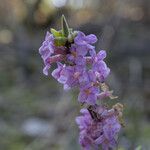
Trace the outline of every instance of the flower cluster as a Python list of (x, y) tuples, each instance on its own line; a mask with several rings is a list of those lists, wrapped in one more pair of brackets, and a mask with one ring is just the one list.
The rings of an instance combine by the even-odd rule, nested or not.
[[(99, 90), (100, 83), (104, 82), (105, 79), (108, 75), (110, 71), (106, 64), (103, 60), (106, 56), (106, 52), (102, 49), (97, 55), (95, 51), (95, 47), (90, 44), (96, 43), (97, 39), (96, 36), (92, 34), (87, 36), (85, 36), (83, 32), (78, 32), (75, 38), (74, 37), (74, 41), (75, 42), (70, 45), (69, 50), (65, 47), (62, 46), (60, 47), (55, 46), (54, 41), (54, 36), (48, 32), (47, 33), (45, 40), (39, 50), (40, 53), (43, 59), (45, 66), (43, 70), (44, 75), (48, 75), (48, 70), (49, 70), (52, 63), (57, 62), (57, 67), (54, 71), (53, 69), (52, 75), (56, 80), (64, 85), (64, 89), (69, 89), (73, 87), (79, 87), (80, 91), (78, 98), (79, 102), (83, 103), (87, 103), (91, 105), (95, 105), (97, 99), (100, 94), (100, 88)], [(89, 65), (91, 65), (90, 69), (89, 70)], [(91, 56), (86, 56), (88, 54)], [(65, 61), (65, 63), (61, 62)]]
[(52, 75), (59, 83), (63, 84), (64, 89), (68, 90), (74, 87), (80, 88), (79, 89), (78, 101), (83, 105), (88, 105), (88, 108), (80, 110), (83, 116), (76, 118), (76, 121), (79, 126), (80, 130), (80, 143), (83, 148), (87, 150), (92, 146), (96, 149), (100, 145), (102, 145), (103, 149), (106, 150), (110, 147), (114, 147), (116, 140), (116, 136), (120, 129), (120, 124), (118, 120), (118, 113), (113, 109), (109, 110), (103, 106), (98, 106), (97, 102), (106, 97), (115, 98), (112, 94), (112, 91), (109, 91), (109, 89), (104, 82), (106, 78), (109, 74), (110, 70), (104, 61), (106, 54), (105, 50), (101, 50), (96, 54), (95, 46), (91, 45), (97, 41), (97, 37), (93, 34), (87, 35), (80, 31), (73, 31), (69, 27), (63, 15), (62, 20), (62, 30), (58, 31), (51, 29), (51, 33), (47, 32), (45, 40), (39, 50), (39, 52), (44, 62), (44, 67), (43, 72), (45, 75), (49, 75), (49, 70), (52, 63), (57, 63), (57, 68), (52, 71)]
[(81, 112), (82, 116), (76, 117), (76, 121), (79, 126), (80, 132), (80, 134), (79, 141), (83, 149), (88, 150), (92, 149), (90, 148), (97, 149), (101, 146), (103, 150), (108, 150), (111, 148), (112, 148), (116, 147), (117, 141), (118, 132), (120, 131), (121, 126), (119, 122), (118, 117), (122, 117), (122, 109), (123, 109), (122, 105), (118, 103), (119, 104), (114, 105), (114, 107), (113, 108), (109, 110), (109, 109), (103, 106), (99, 106), (97, 105), (88, 107), (87, 109), (83, 108), (80, 112)]

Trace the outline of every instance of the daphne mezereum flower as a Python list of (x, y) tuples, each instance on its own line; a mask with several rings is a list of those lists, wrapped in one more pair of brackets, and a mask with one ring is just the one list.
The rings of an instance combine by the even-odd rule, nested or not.
[[(59, 82), (64, 85), (64, 89), (69, 89), (73, 87), (79, 87), (80, 91), (78, 98), (79, 102), (84, 103), (82, 102), (87, 103), (93, 105), (96, 103), (97, 97), (100, 91), (97, 82), (103, 82), (109, 73), (109, 69), (103, 60), (106, 56), (106, 52), (103, 50), (96, 54), (95, 49), (92, 49), (93, 53), (91, 56), (91, 64), (92, 68), (90, 70), (87, 68), (86, 61), (86, 55), (90, 48), (93, 48), (92, 43), (96, 42), (97, 39), (95, 35), (90, 34), (92, 35), (85, 36), (83, 32), (78, 32), (78, 33), (74, 40), (75, 42), (74, 44), (73, 42), (68, 50), (65, 46), (55, 46), (54, 42), (54, 38), (53, 35), (48, 32), (47, 32), (45, 40), (39, 50), (40, 53), (45, 65), (43, 72), (46, 75), (48, 75), (48, 71), (50, 68), (52, 63), (57, 62), (57, 68), (52, 72), (52, 76)], [(61, 63), (64, 59), (67, 63)]]
[(46, 75), (48, 75), (48, 70), (50, 69), (51, 65), (51, 63), (59, 61), (59, 60), (62, 60), (62, 56), (60, 54), (61, 59), (58, 57), (56, 57), (58, 58), (54, 60), (56, 61), (51, 61), (51, 56), (55, 54), (59, 54), (59, 53), (62, 54), (64, 53), (64, 47), (56, 47), (54, 44), (54, 37), (51, 33), (47, 32), (45, 38), (44, 42), (43, 42), (41, 47), (39, 48), (39, 52), (44, 62), (45, 68), (44, 66), (43, 73)]
[(74, 44), (76, 48), (79, 55), (85, 56), (88, 52), (93, 53), (95, 52), (96, 54), (95, 50), (95, 46), (91, 45), (93, 44), (97, 41), (97, 37), (93, 34), (87, 35), (87, 36), (82, 32), (80, 30), (74, 40)]
[(100, 50), (102, 51), (99, 51), (99, 53), (92, 56), (93, 63), (92, 66), (93, 71), (95, 71), (99, 80), (100, 80), (102, 83), (109, 74), (110, 72), (110, 70), (107, 66), (105, 62), (103, 60), (106, 56), (106, 52), (104, 50)]
[(103, 150), (107, 150), (115, 148), (117, 144), (117, 137), (122, 124), (123, 126), (122, 113), (123, 108), (122, 104), (118, 103), (110, 109), (106, 108), (103, 103), (98, 105), (98, 100), (102, 100), (106, 98), (114, 99), (117, 96), (113, 96), (109, 88), (105, 83), (105, 79), (110, 74), (110, 70), (104, 61), (106, 57), (106, 53), (103, 49), (97, 53), (93, 44), (97, 41), (97, 37), (93, 34), (87, 35), (80, 31), (73, 31), (68, 25), (64, 16), (62, 16), (62, 29), (58, 31), (51, 29), (51, 33), (47, 32), (45, 39), (42, 45), (39, 49), (39, 52), (42, 58), (44, 63), (44, 67), (43, 72), (47, 76), (52, 63), (57, 63), (57, 67), (53, 70), (51, 74), (59, 83), (63, 84), (64, 90), (68, 90), (76, 86), (79, 90), (78, 100), (85, 108), (81, 109), (81, 116), (76, 117), (76, 122), (78, 125), (80, 130), (79, 141), (83, 150), (98, 150), (101, 146)]
[[(54, 41), (55, 37), (51, 34), (48, 31), (45, 38), (45, 40), (39, 50), (39, 54), (40, 53), (45, 65), (43, 72), (46, 75), (48, 75), (48, 71), (50, 68), (52, 63), (57, 62), (58, 66), (52, 73), (52, 75), (56, 80), (64, 85), (64, 89), (69, 89), (73, 87), (79, 87), (80, 91), (78, 98), (79, 102), (84, 103), (82, 102), (94, 105), (95, 104), (97, 99), (97, 95), (100, 95), (99, 84), (96, 83), (103, 82), (108, 75), (110, 71), (103, 59), (106, 57), (106, 51), (102, 50), (96, 54), (95, 47), (90, 44), (94, 44), (97, 40), (96, 36), (92, 34), (86, 36), (83, 32), (78, 31), (78, 32), (75, 38), (74, 37), (74, 42), (70, 43), (70, 47), (62, 46), (56, 46)], [(89, 65), (91, 65), (91, 69), (89, 71), (87, 64), (87, 59), (89, 57)], [(91, 57), (87, 56), (88, 52), (91, 56)]]
[(94, 87), (91, 83), (87, 83), (89, 84), (86, 84), (80, 87), (80, 92), (78, 98), (79, 102), (83, 103), (87, 103), (91, 105), (92, 105), (96, 104), (97, 96), (98, 93), (99, 95), (99, 87), (95, 86)]
[[(76, 123), (78, 124), (80, 131), (79, 138), (79, 142), (81, 145), (83, 150), (90, 150), (93, 148), (94, 150), (98, 150), (98, 149), (101, 145), (103, 150), (108, 150), (111, 148), (115, 148), (117, 144), (117, 139), (118, 133), (120, 130), (121, 126), (118, 120), (118, 118), (116, 114), (111, 112), (105, 108), (101, 106), (96, 106), (96, 112), (94, 112), (96, 116), (96, 118), (92, 118), (90, 113), (88, 109), (81, 109), (80, 113), (83, 115), (76, 117)], [(102, 114), (105, 110), (105, 116), (102, 115)]]
[(95, 105), (96, 104), (97, 96), (97, 94), (98, 96), (100, 92), (99, 85), (97, 82), (97, 78), (96, 73), (92, 70), (88, 70), (86, 76), (87, 74), (86, 82), (85, 80), (84, 84), (80, 84), (80, 92), (78, 98), (79, 102), (83, 103), (87, 103), (91, 105)]
[(41, 55), (41, 56), (44, 60), (51, 56), (54, 52), (54, 45), (53, 41), (54, 43), (54, 39), (53, 35), (48, 32), (47, 31), (45, 38), (44, 42), (43, 42), (41, 47), (39, 48), (39, 52)]
[(53, 69), (52, 75), (59, 83), (64, 84), (65, 84), (67, 80), (67, 76), (66, 65), (59, 62), (57, 63), (57, 67), (54, 71)]
[(86, 67), (86, 58), (85, 57), (80, 55), (74, 56), (72, 54), (68, 54), (67, 57), (67, 61), (69, 64), (76, 65), (84, 67)]
[(66, 83), (64, 84), (66, 84), (70, 87), (73, 88), (71, 87), (79, 86), (81, 84), (87, 83), (85, 82), (88, 80), (86, 70), (84, 67), (80, 66), (76, 66), (78, 65), (74, 66), (68, 66), (66, 67), (67, 75), (68, 76), (67, 79)]
[(70, 52), (71, 53), (67, 54), (67, 61), (71, 62), (73, 64), (85, 66), (86, 64), (86, 60), (84, 56), (87, 54), (86, 49), (79, 49), (79, 47), (78, 47), (74, 44), (72, 44), (70, 48)]
[(48, 58), (54, 53), (54, 49), (53, 40), (54, 40), (53, 35), (48, 32), (47, 33), (45, 39), (45, 40), (42, 44), (42, 45), (39, 49), (39, 53), (40, 53), (45, 65), (44, 70), (43, 68), (43, 73), (46, 75), (48, 75), (48, 71), (50, 67), (50, 65), (47, 61)]
[(85, 46), (88, 47), (88, 45), (90, 49), (90, 45), (88, 44), (93, 44), (97, 41), (97, 37), (93, 34), (87, 35), (87, 36), (82, 32), (81, 31), (77, 33), (79, 34), (76, 36), (74, 40), (76, 42), (74, 43), (81, 46)]

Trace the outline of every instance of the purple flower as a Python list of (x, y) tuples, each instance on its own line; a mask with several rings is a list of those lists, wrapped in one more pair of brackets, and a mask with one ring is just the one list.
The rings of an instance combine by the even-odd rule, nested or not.
[(88, 74), (89, 82), (96, 83), (97, 80), (96, 75), (94, 71), (90, 69), (88, 72)]
[(83, 103), (87, 103), (91, 105), (92, 105), (96, 104), (97, 96), (99, 93), (100, 92), (99, 87), (97, 83), (96, 75), (94, 71), (93, 70), (89, 70), (87, 73), (87, 76), (85, 84), (80, 85), (80, 92), (78, 98), (79, 101)]
[(100, 82), (104, 82), (104, 81), (109, 74), (110, 73), (110, 69), (109, 69), (104, 61), (100, 61), (100, 62), (93, 64), (93, 70), (95, 71), (96, 75)]
[(96, 48), (90, 44), (94, 44), (97, 40), (97, 37), (95, 35), (91, 34), (86, 36), (84, 33), (79, 31), (77, 35), (74, 40), (75, 46), (76, 44), (77, 51), (85, 55), (86, 55), (88, 51), (92, 51), (92, 50)]
[(93, 34), (87, 35), (87, 36), (82, 32), (80, 30), (74, 40), (77, 45), (82, 45), (93, 44), (97, 41), (97, 37)]
[(50, 69), (51, 65), (49, 63), (45, 63), (45, 67), (43, 69), (43, 74), (48, 75), (48, 70)]
[[(76, 117), (76, 123), (78, 124), (80, 131), (79, 142), (84, 150), (88, 150), (92, 148), (97, 149), (101, 144), (103, 150), (109, 150), (109, 148), (114, 148), (116, 145), (116, 139), (121, 126), (120, 125), (118, 121), (117, 116), (115, 116), (115, 114), (110, 115), (112, 116), (104, 117), (101, 115), (103, 111), (110, 111), (105, 108), (100, 106), (95, 105), (96, 109), (94, 109), (94, 113), (98, 115), (95, 115), (100, 117), (97, 119), (93, 119), (91, 116), (91, 115), (87, 109), (81, 109), (81, 111), (79, 111), (83, 114), (80, 116)], [(100, 118), (102, 119), (99, 119)]]
[(87, 82), (88, 78), (86, 71), (87, 70), (83, 67), (81, 66), (77, 66), (77, 65), (75, 66), (67, 66), (66, 68), (67, 76), (67, 80), (65, 84), (69, 87), (71, 88), (77, 86), (79, 86), (79, 84), (83, 84)]
[(55, 60), (54, 62), (54, 57), (51, 56), (54, 54), (60, 54), (57, 52), (61, 52), (59, 53), (64, 54), (64, 47), (56, 47), (54, 44), (54, 39), (53, 35), (48, 32), (47, 31), (46, 36), (44, 42), (43, 42), (41, 47), (39, 48), (39, 52), (44, 62), (45, 68), (44, 66), (43, 73), (46, 75), (48, 75), (48, 70), (49, 70), (51, 66), (50, 64), (59, 60), (58, 56)]
[(92, 131), (91, 128), (92, 130), (92, 125), (93, 121), (87, 109), (81, 109), (81, 111), (79, 112), (81, 112), (83, 116), (80, 116), (76, 117), (76, 123), (78, 124), (80, 131), (79, 142), (84, 150), (90, 150), (91, 148), (91, 146), (94, 142), (93, 138), (91, 136)]
[[(97, 41), (97, 37), (93, 34), (87, 35), (80, 31), (76, 34), (74, 31), (71, 38), (67, 39), (67, 36), (62, 38), (63, 34), (52, 29), (54, 36), (48, 32), (47, 33), (44, 41), (39, 49), (39, 52), (43, 60), (45, 67), (44, 65), (43, 73), (47, 76), (52, 63), (57, 62), (57, 68), (53, 70), (51, 74), (59, 83), (63, 84), (65, 91), (74, 87), (78, 87), (80, 91), (78, 97), (78, 101), (82, 103), (86, 103), (87, 109), (81, 109), (81, 116), (76, 117), (76, 123), (78, 124), (80, 132), (79, 141), (81, 145), (83, 150), (92, 150), (90, 149), (98, 150), (101, 145), (102, 150), (107, 150), (115, 148), (117, 143), (117, 137), (120, 130), (121, 126), (118, 120), (122, 115), (123, 105), (119, 104), (114, 105), (110, 110), (102, 105), (97, 105), (96, 103), (98, 98), (101, 99), (107, 97), (114, 98), (111, 91), (107, 90), (107, 88), (102, 86), (104, 81), (110, 72), (110, 70), (104, 61), (106, 57), (106, 53), (103, 49), (96, 54), (95, 46), (91, 45)], [(62, 17), (64, 20), (63, 25), (66, 24), (64, 17)], [(56, 37), (58, 37), (58, 41), (57, 41)], [(54, 46), (56, 45), (62, 45), (60, 46)], [(101, 93), (100, 86), (102, 91)]]
[(111, 116), (109, 117), (105, 119), (104, 118), (103, 125), (103, 135), (102, 135), (98, 138), (95, 140), (96, 145), (97, 144), (101, 144), (103, 149), (105, 150), (109, 150), (109, 148), (113, 148), (116, 147), (117, 143), (116, 139), (117, 139), (118, 132), (120, 131), (121, 126), (116, 116)]
[(54, 39), (53, 35), (48, 32), (47, 31), (46, 36), (44, 42), (43, 42), (41, 47), (39, 48), (39, 52), (41, 56), (44, 61), (51, 56), (54, 52), (54, 44), (53, 46)]
[(97, 62), (103, 60), (105, 57), (106, 59), (106, 51), (104, 50), (100, 50), (97, 54), (96, 56), (95, 54), (94, 61)]
[(106, 52), (103, 50), (101, 50), (97, 55), (93, 55), (93, 61), (92, 68), (94, 72), (95, 70), (96, 75), (100, 82), (103, 82), (108, 75), (109, 75), (110, 71), (111, 70), (107, 67), (106, 63), (102, 60), (106, 57)]
[(87, 103), (91, 105), (94, 105), (95, 104), (97, 99), (97, 95), (99, 92), (99, 88), (97, 86), (93, 86), (93, 84), (89, 83), (88, 84), (84, 84), (86, 85), (80, 87), (80, 92), (78, 98), (79, 102), (83, 103)]
[(60, 83), (65, 84), (67, 80), (67, 76), (66, 65), (60, 64), (62, 63), (57, 63), (57, 67), (58, 66), (52, 73), (52, 76)]
[(46, 34), (45, 41), (41, 44), (43, 45), (39, 48), (39, 52), (44, 62), (45, 66), (43, 70), (43, 73), (46, 75), (48, 75), (48, 71), (50, 67), (50, 65), (47, 61), (47, 60), (54, 52), (54, 47), (53, 42), (54, 40), (53, 35), (48, 32)]
[(117, 118), (115, 116), (111, 116), (113, 117), (106, 118), (103, 128), (104, 134), (107, 139), (112, 140), (115, 136), (116, 138), (117, 133), (120, 131), (121, 125), (117, 122)]
[(70, 50), (70, 54), (67, 54), (67, 61), (68, 61), (74, 64), (79, 65), (85, 66), (86, 65), (86, 61), (84, 57), (86, 55), (86, 51), (83, 49), (76, 48), (78, 47), (74, 44), (72, 44)]

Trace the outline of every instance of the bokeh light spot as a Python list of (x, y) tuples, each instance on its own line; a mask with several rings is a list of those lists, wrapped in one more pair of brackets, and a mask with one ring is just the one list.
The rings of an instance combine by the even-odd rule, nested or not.
[(61, 7), (65, 6), (66, 2), (66, 0), (52, 0), (53, 5), (56, 7)]
[(4, 29), (0, 31), (0, 43), (7, 44), (9, 44), (12, 40), (13, 37), (11, 31), (6, 29)]

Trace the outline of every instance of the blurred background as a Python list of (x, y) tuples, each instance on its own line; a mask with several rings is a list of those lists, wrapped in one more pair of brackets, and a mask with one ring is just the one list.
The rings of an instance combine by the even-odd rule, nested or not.
[(78, 137), (78, 128), (74, 120), (79, 113), (80, 106), (77, 102), (78, 90), (72, 90), (68, 92), (64, 92), (62, 86), (55, 81), (51, 76), (47, 77), (42, 74), (43, 63), (38, 52), (38, 49), (44, 39), (46, 32), (50, 27), (60, 29), (60, 18), (63, 13), (66, 17), (70, 26), (77, 30), (81, 30), (87, 34), (91, 33), (96, 34), (99, 40), (96, 45), (97, 50), (103, 49), (107, 50), (108, 55), (106, 62), (111, 69), (111, 73), (108, 78), (107, 82), (114, 91), (119, 97), (115, 102), (119, 101), (124, 104), (124, 117), (126, 126), (119, 135), (119, 146), (120, 150), (134, 150), (137, 146), (141, 145), (143, 150), (150, 150), (150, 91), (150, 8), (150, 0), (57, 0), (0, 0), (0, 150), (79, 150)]

